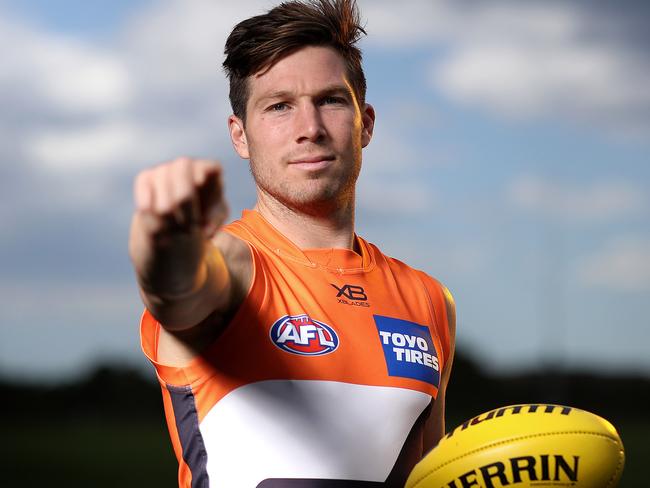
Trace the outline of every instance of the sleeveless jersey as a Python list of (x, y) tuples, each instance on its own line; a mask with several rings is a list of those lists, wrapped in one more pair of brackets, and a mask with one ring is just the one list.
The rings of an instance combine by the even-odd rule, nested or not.
[(402, 486), (415, 463), (423, 456), (423, 428), (437, 394), (442, 370), (449, 357), (450, 342), (444, 297), (441, 285), (427, 275), (381, 253), (378, 248), (355, 235), (360, 254), (348, 249), (300, 250), (255, 211), (244, 211), (242, 218), (223, 229), (248, 243), (253, 261), (253, 279), (247, 297), (221, 335), (185, 368), (173, 367), (157, 362), (157, 344), (160, 324), (145, 310), (141, 323), (142, 350), (155, 366), (162, 389), (166, 418), (178, 464), (180, 487), (269, 488)]

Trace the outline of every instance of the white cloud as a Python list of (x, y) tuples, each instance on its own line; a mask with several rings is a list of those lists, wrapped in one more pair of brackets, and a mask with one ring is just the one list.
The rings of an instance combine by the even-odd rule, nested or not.
[(123, 54), (128, 57), (131, 69), (137, 73), (139, 82), (145, 82), (149, 90), (179, 89), (184, 91), (201, 87), (217, 88), (222, 91), (226, 89), (225, 78), (221, 73), (221, 65), (226, 37), (235, 24), (249, 15), (260, 13), (268, 2), (254, 1), (240, 2), (235, 4), (205, 0), (194, 0), (190, 2), (178, 0), (169, 0), (151, 4), (131, 17), (122, 33)]
[(363, 18), (367, 20), (368, 37), (365, 41), (368, 45), (392, 48), (410, 48), (416, 45), (433, 48), (433, 43), (450, 41), (453, 45), (479, 43), (497, 36), (531, 36), (536, 39), (544, 39), (554, 36), (564, 36), (574, 31), (574, 13), (570, 7), (557, 8), (547, 4), (500, 2), (467, 2), (460, 0), (411, 0), (407, 3), (400, 3), (389, 0), (367, 0), (359, 2)]
[(577, 276), (583, 285), (591, 287), (601, 287), (618, 291), (639, 292), (650, 292), (650, 239), (629, 238), (612, 241), (599, 252), (583, 259), (577, 264)]
[(410, 0), (407, 4), (396, 2), (392, 0), (367, 0), (359, 2), (362, 18), (367, 21), (366, 29), (369, 36), (362, 41), (370, 45), (393, 48), (408, 47), (414, 44), (427, 43), (442, 36), (448, 32), (450, 25), (455, 19), (454, 9), (450, 8), (447, 2), (436, 2), (429, 0)]
[[(3, 223), (16, 225), (46, 201), (50, 210), (65, 213), (80, 207), (88, 208), (124, 206), (124, 193), (116, 194), (119, 190), (117, 180), (136, 169), (152, 165), (182, 154), (213, 157), (226, 161), (233, 153), (224, 123), (229, 109), (226, 80), (221, 70), (223, 44), (230, 29), (243, 16), (263, 10), (262, 2), (248, 2), (243, 6), (222, 6), (207, 0), (188, 2), (172, 0), (145, 5), (140, 12), (133, 12), (121, 30), (116, 30), (114, 39), (100, 45), (87, 40), (45, 30), (40, 26), (5, 12), (0, 12), (0, 43), (11, 48), (2, 50), (0, 68), (0, 127), (6, 134), (2, 164), (15, 160), (22, 163), (10, 171), (22, 182), (30, 182), (28, 191), (13, 191), (14, 206), (22, 212), (20, 219), (4, 219)], [(247, 173), (241, 164), (237, 169)]]
[(648, 210), (648, 199), (644, 190), (633, 184), (622, 181), (597, 182), (589, 185), (573, 186), (543, 179), (538, 177), (530, 176), (522, 176), (512, 181), (507, 189), (507, 197), (510, 202), (521, 209), (545, 216), (561, 219), (589, 221), (605, 221), (632, 215), (637, 215)]
[(27, 141), (27, 146), (30, 156), (43, 165), (52, 168), (63, 168), (76, 171), (99, 166), (105, 166), (128, 161), (129, 152), (137, 140), (137, 128), (118, 121), (108, 121), (94, 126), (84, 126), (69, 128), (54, 128), (37, 133)]
[[(634, 108), (637, 104), (650, 105), (650, 91), (640, 78), (628, 76), (639, 65), (637, 61), (603, 47), (574, 45), (552, 45), (533, 46), (510, 40), (465, 47), (437, 68), (434, 74), (434, 80), (441, 89), (453, 98), (513, 116), (560, 116), (570, 118), (577, 117), (585, 122), (592, 118), (597, 123), (601, 119), (605, 122), (612, 116), (611, 112)], [(650, 75), (650, 69), (645, 74)]]
[(23, 128), (11, 142), (36, 165), (50, 170), (70, 171), (89, 170), (111, 172), (117, 164), (143, 164), (144, 158), (150, 158), (148, 164), (155, 164), (162, 159), (212, 146), (214, 140), (219, 144), (220, 158), (232, 153), (225, 129), (225, 119), (229, 111), (226, 80), (221, 71), (224, 43), (229, 30), (244, 15), (258, 13), (264, 7), (264, 2), (248, 2), (243, 6), (223, 5), (205, 0), (189, 2), (173, 0), (149, 5), (132, 17), (113, 43), (103, 47), (31, 26), (20, 19), (0, 20), (0, 43), (21, 47), (4, 54), (0, 66), (0, 97), (4, 110), (0, 117), (6, 123), (28, 110), (33, 123)]
[(363, 41), (365, 46), (383, 49), (406, 49), (429, 50), (432, 54), (429, 75), (432, 88), (455, 101), (506, 117), (523, 118), (556, 118), (623, 135), (644, 136), (650, 129), (650, 65), (645, 49), (639, 49), (635, 32), (625, 30), (626, 23), (634, 15), (633, 11), (609, 11), (587, 2), (519, 2), (504, 0), (497, 2), (450, 0), (415, 0), (404, 3), (381, 0), (361, 2), (362, 14), (367, 20), (368, 38)]
[[(206, 0), (171, 0), (148, 5), (129, 19), (115, 43), (106, 48), (43, 31), (15, 19), (0, 21), (0, 43), (22, 47), (6, 52), (0, 65), (0, 100), (7, 109), (3, 117), (11, 118), (11, 108), (24, 111), (26, 103), (39, 121), (13, 141), (39, 165), (66, 171), (89, 167), (108, 170), (118, 164), (151, 158), (152, 162), (216, 142), (218, 156), (232, 153), (224, 131), (214, 130), (229, 112), (226, 81), (220, 69), (224, 39), (235, 23), (249, 15), (260, 13), (274, 3), (270, 0), (248, 1), (234, 5)], [(432, 48), (446, 42), (448, 58), (433, 68), (433, 82), (448, 96), (502, 113), (533, 116), (558, 114), (585, 118), (600, 124), (617, 124), (629, 108), (650, 105), (647, 65), (609, 45), (579, 42), (578, 35), (590, 19), (569, 5), (477, 3), (471, 10), (456, 2), (419, 0), (403, 5), (383, 0), (361, 3), (362, 14), (368, 23), (370, 45), (397, 48)], [(376, 167), (415, 162), (419, 155), (386, 133), (391, 143), (371, 145), (368, 151)]]
[(452, 99), (502, 115), (520, 117), (554, 117), (624, 133), (647, 132), (650, 128), (650, 83), (650, 64), (645, 54), (627, 49), (624, 43), (614, 41), (598, 30), (597, 20), (590, 10), (566, 3), (546, 4), (493, 2), (468, 12), (461, 22), (452, 14), (454, 29), (445, 34), (447, 51), (444, 57), (432, 62), (430, 73), (432, 86)]
[(0, 19), (0, 42), (5, 47), (0, 65), (0, 100), (7, 102), (19, 92), (33, 106), (45, 111), (56, 111), (71, 115), (113, 112), (126, 106), (132, 98), (131, 84), (126, 66), (120, 58), (107, 50), (58, 35), (43, 33), (16, 20)]
[(71, 112), (111, 112), (125, 107), (130, 100), (132, 95), (129, 77), (124, 63), (116, 57), (81, 43), (60, 40), (42, 51), (41, 66), (35, 66), (38, 76), (42, 76), (45, 82), (39, 86), (44, 96), (60, 109)]
[[(121, 167), (137, 167), (143, 165), (148, 166), (159, 163), (169, 157), (187, 153), (189, 148), (201, 143), (201, 135), (205, 140), (209, 135), (190, 125), (181, 126), (183, 121), (179, 121), (179, 127), (157, 127), (152, 123), (138, 123), (132, 119), (113, 119), (107, 118), (93, 125), (47, 128), (33, 134), (26, 138), (27, 154), (44, 169), (55, 172), (74, 173), (78, 175), (85, 173), (94, 178), (101, 172), (110, 172)], [(206, 133), (211, 128), (205, 127)]]
[(436, 205), (435, 198), (430, 188), (423, 182), (411, 181), (394, 182), (388, 183), (384, 180), (379, 181), (369, 179), (359, 182), (358, 197), (358, 206), (372, 213), (394, 217), (399, 215), (410, 216), (430, 213)]

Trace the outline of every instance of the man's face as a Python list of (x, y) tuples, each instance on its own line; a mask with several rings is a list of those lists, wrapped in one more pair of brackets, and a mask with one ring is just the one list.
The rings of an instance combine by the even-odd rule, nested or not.
[(306, 47), (282, 59), (264, 74), (251, 76), (249, 80), (249, 93), (245, 128), (241, 120), (231, 115), (229, 122), (233, 143), (240, 156), (249, 160), (260, 198), (271, 198), (293, 209), (309, 213), (322, 212), (353, 201), (355, 183), (361, 167), (361, 151), (370, 141), (374, 120), (374, 110), (368, 105), (360, 109), (348, 79), (344, 59), (334, 50), (327, 47)]

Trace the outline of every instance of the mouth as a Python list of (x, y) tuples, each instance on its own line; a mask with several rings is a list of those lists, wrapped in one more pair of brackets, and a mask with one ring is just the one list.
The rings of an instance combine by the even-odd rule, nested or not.
[(335, 159), (335, 155), (315, 155), (317, 156), (301, 157), (297, 158), (293, 160), (289, 161), (289, 165), (299, 168), (304, 169), (311, 170), (315, 170), (324, 168), (330, 165)]

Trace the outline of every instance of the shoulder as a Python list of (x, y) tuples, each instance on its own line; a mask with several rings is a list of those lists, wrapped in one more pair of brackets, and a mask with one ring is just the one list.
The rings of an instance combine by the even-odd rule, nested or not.
[(441, 293), (445, 303), (448, 314), (448, 317), (455, 316), (455, 300), (450, 290), (443, 283), (436, 279), (430, 276), (426, 273), (420, 270), (416, 270), (420, 278), (428, 289), (437, 289)]
[(388, 266), (392, 271), (409, 274), (415, 271), (415, 269), (404, 262), (383, 252), (377, 245), (358, 236), (359, 239), (365, 246), (371, 255), (376, 264)]
[(250, 246), (249, 243), (242, 238), (230, 232), (226, 228), (211, 239), (211, 243), (218, 248), (227, 260), (242, 261), (251, 260)]
[(444, 306), (446, 314), (446, 320), (452, 345), (455, 337), (456, 321), (456, 309), (455, 300), (450, 290), (443, 283), (420, 270), (415, 270), (423, 283), (432, 299), (436, 302), (436, 298), (440, 301), (444, 302)]
[(253, 276), (253, 259), (251, 245), (241, 238), (226, 231), (221, 231), (210, 241), (222, 254), (232, 280), (235, 305), (238, 305), (239, 299), (248, 290)]

